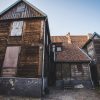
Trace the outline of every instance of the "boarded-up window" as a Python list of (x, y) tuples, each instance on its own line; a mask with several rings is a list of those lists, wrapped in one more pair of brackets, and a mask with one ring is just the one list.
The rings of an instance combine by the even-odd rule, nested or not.
[(12, 25), (11, 36), (21, 36), (22, 32), (23, 25), (23, 21), (14, 21)]
[[(20, 52), (21, 47), (19, 46), (15, 46), (11, 47), (7, 47), (4, 61), (3, 66), (3, 72), (2, 72), (5, 77), (5, 73), (7, 76), (7, 74), (12, 76), (13, 73), (13, 76), (16, 72), (16, 70), (15, 70), (17, 67), (18, 56)], [(12, 73), (12, 71), (13, 71), (13, 72)]]

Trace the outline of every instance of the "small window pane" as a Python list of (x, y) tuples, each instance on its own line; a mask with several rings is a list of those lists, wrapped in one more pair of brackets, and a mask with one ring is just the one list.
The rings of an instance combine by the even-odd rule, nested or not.
[(61, 47), (57, 47), (57, 51), (61, 51)]
[(22, 33), (23, 21), (16, 21), (14, 22), (13, 23), (11, 32), (11, 36), (20, 36)]

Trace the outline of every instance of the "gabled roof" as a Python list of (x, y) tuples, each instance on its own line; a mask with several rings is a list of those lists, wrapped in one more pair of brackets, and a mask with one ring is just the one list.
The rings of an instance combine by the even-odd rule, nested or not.
[(100, 39), (100, 35), (98, 33), (94, 32), (92, 36), (82, 47), (83, 48), (93, 40), (95, 36), (99, 37)]
[(62, 51), (58, 52), (56, 52), (55, 61), (58, 62), (89, 62), (91, 59), (87, 54), (86, 55), (84, 51), (83, 51), (78, 47), (73, 44), (69, 44), (63, 43), (63, 46)]
[[(46, 17), (47, 15), (36, 7), (34, 6), (30, 3), (25, 0), (19, 0), (17, 1), (6, 9), (0, 13), (0, 17), (5, 14), (16, 6), (20, 3), (23, 2), (29, 6), (41, 15), (37, 17)], [(35, 15), (35, 17), (36, 17), (36, 16)]]

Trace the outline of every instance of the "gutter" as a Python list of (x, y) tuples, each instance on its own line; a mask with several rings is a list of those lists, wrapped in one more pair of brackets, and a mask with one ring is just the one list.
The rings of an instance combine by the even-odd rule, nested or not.
[(42, 62), (43, 60), (42, 67), (42, 95), (46, 94), (44, 92), (44, 70), (45, 60), (44, 62), (45, 56), (45, 28), (46, 24), (45, 24), (47, 19), (47, 17), (44, 21), (44, 26), (43, 30), (44, 28), (43, 33), (44, 33), (43, 40), (44, 38), (43, 45), (43, 55)]

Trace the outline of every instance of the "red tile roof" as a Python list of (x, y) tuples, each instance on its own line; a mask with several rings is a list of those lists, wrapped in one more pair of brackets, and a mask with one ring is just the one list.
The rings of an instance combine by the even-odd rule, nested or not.
[(84, 35), (82, 36), (70, 36), (71, 38), (71, 42), (76, 45), (80, 47), (81, 47), (87, 42), (88, 38), (88, 37)]
[(64, 42), (68, 42), (67, 37), (65, 36), (51, 36), (51, 41), (54, 43)]
[[(82, 35), (76, 36), (70, 35), (70, 37), (72, 44), (74, 44), (80, 47), (82, 47), (87, 41), (88, 40), (87, 35), (84, 35), (80, 36)], [(53, 43), (57, 43), (62, 42), (68, 43), (68, 37), (66, 36), (51, 36), (51, 40)]]
[(59, 62), (89, 62), (90, 60), (90, 58), (78, 47), (73, 44), (69, 44), (63, 43), (63, 50), (60, 52), (56, 52), (56, 54), (55, 58), (56, 56), (55, 60)]

